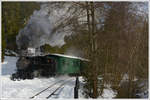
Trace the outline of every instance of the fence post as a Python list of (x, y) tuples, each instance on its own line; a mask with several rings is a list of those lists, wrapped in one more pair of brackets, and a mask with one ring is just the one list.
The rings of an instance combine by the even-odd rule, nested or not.
[(79, 80), (77, 75), (76, 80), (76, 81), (74, 89), (74, 97), (75, 99), (78, 98), (78, 94), (79, 84)]

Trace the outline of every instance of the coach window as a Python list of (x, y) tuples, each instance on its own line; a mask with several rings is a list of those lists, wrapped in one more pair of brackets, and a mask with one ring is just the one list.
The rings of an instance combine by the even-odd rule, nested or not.
[(78, 63), (78, 66), (80, 66), (80, 60)]
[(65, 61), (66, 60), (62, 59), (62, 64), (65, 65)]
[(76, 66), (77, 65), (76, 61), (73, 61), (73, 65)]

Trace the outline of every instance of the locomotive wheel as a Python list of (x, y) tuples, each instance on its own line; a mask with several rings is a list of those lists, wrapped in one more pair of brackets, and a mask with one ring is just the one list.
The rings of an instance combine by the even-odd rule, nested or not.
[(16, 79), (12, 76), (9, 78), (14, 81), (16, 81)]
[(27, 78), (25, 79), (33, 79), (34, 77), (33, 73), (31, 72), (27, 72), (25, 77)]
[(12, 74), (12, 76), (10, 78), (11, 80), (16, 81), (18, 77), (17, 74), (18, 73), (16, 73)]
[(11, 79), (14, 81), (16, 81), (16, 78)]
[(18, 78), (17, 81), (20, 81), (22, 79)]

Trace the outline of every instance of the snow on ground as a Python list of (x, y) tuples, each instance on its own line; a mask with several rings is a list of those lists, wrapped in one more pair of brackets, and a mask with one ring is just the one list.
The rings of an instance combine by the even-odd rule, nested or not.
[(5, 56), (5, 60), (2, 64), (2, 67), (1, 72), (2, 76), (7, 76), (7, 77), (11, 75), (11, 74), (15, 72), (16, 68), (16, 61), (19, 59), (17, 57), (7, 56)]
[(112, 89), (108, 87), (109, 88), (104, 89), (103, 92), (102, 97), (105, 98), (113, 98), (118, 94), (112, 90)]
[[(44, 89), (50, 85), (58, 81), (63, 79), (66, 80), (71, 79), (71, 81), (65, 85), (64, 89), (61, 92), (61, 96), (60, 94), (59, 98), (73, 98), (74, 96), (73, 88), (74, 90), (75, 77), (64, 76), (47, 78), (36, 78), (32, 80), (28, 80), (14, 81), (10, 80), (10, 78), (11, 74), (15, 72), (16, 68), (16, 62), (18, 58), (14, 57), (12, 57), (6, 56), (5, 59), (4, 63), (2, 63), (1, 78), (2, 91), (1, 96), (3, 98), (10, 99), (14, 98), (23, 99), (29, 99), (29, 97), (30, 97)], [(49, 89), (48, 91), (43, 94), (39, 95), (39, 98), (45, 98), (45, 96), (47, 96), (52, 92), (51, 90), (53, 89)], [(62, 83), (60, 83), (54, 87), (53, 88), (59, 87), (58, 86)]]
[[(62, 90), (63, 91), (57, 91), (58, 93), (60, 92), (60, 95), (56, 97), (57, 96), (52, 96), (52, 98), (65, 98), (67, 99), (74, 98), (74, 93), (75, 77), (63, 76), (47, 78), (35, 78), (32, 80), (28, 80), (14, 81), (10, 80), (10, 78), (11, 74), (15, 72), (16, 68), (16, 62), (18, 58), (16, 57), (5, 56), (5, 60), (2, 64), (1, 72), (2, 70), (1, 80), (2, 90), (0, 94), (2, 99), (7, 99), (9, 100), (13, 98), (21, 100), (26, 100), (30, 97), (34, 95), (42, 90), (46, 88), (52, 84), (58, 81), (63, 79), (64, 80), (70, 80), (64, 87)], [(57, 84), (52, 88), (49, 89), (43, 93), (38, 96), (34, 98), (34, 100), (41, 99), (43, 100), (46, 97), (52, 92), (52, 90), (56, 89), (61, 83)], [(110, 98), (114, 97), (114, 92), (110, 89), (105, 89), (104, 92), (103, 97)], [(81, 89), (79, 89), (79, 98), (84, 98), (84, 96), (82, 94), (82, 86), (81, 84)], [(80, 82), (83, 83), (83, 78), (81, 77), (79, 77)]]
[(5, 55), (12, 55), (17, 56), (19, 55), (15, 52), (11, 50), (7, 49), (5, 49)]

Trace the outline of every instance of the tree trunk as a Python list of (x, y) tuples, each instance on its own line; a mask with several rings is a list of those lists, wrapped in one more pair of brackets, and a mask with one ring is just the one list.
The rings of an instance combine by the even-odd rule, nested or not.
[(91, 28), (92, 33), (90, 34), (92, 34), (91, 38), (92, 44), (91, 43), (92, 47), (91, 50), (92, 48), (92, 55), (93, 53), (92, 57), (93, 63), (92, 65), (93, 69), (93, 73), (92, 71), (94, 77), (93, 80), (94, 78), (93, 83), (93, 98), (97, 98), (98, 91), (97, 90), (97, 66), (95, 60), (96, 56), (96, 52), (95, 48), (96, 50), (95, 46), (96, 42), (95, 35), (95, 14), (94, 9), (95, 11), (94, 7), (94, 3), (92, 1), (91, 4), (91, 19), (92, 23), (91, 21), (92, 26), (92, 30)]

